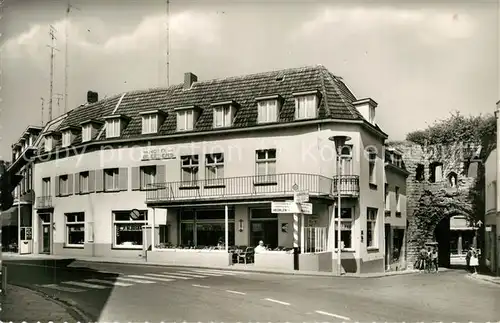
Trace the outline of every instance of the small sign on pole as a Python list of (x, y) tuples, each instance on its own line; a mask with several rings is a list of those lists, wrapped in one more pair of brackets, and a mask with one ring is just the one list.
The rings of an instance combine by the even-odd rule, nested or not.
[(294, 192), (294, 202), (299, 203), (304, 203), (309, 201), (309, 193), (305, 191), (296, 191), (298, 192)]
[(311, 215), (312, 213), (312, 203), (300, 203), (300, 208), (302, 212), (300, 213)]

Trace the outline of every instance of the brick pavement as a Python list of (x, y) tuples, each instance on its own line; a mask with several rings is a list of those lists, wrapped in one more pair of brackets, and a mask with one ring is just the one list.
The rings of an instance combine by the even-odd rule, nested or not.
[(20, 321), (35, 322), (39, 321), (42, 322), (77, 322), (77, 321), (62, 304), (29, 289), (11, 285), (8, 285), (6, 295), (0, 296), (1, 304), (0, 321), (5, 322), (22, 322)]

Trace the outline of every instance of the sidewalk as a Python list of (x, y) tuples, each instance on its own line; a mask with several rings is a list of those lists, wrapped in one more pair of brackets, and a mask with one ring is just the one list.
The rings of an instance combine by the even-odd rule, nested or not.
[(46, 297), (39, 293), (26, 288), (12, 285), (7, 285), (6, 295), (0, 297), (1, 304), (0, 321), (5, 322), (18, 322), (22, 321), (33, 322), (72, 322), (83, 321), (84, 318), (74, 311), (70, 310), (66, 306), (59, 302)]
[[(147, 262), (145, 259), (135, 259), (92, 257), (74, 257), (51, 255), (29, 255), (7, 254), (4, 253), (2, 256), (4, 260), (21, 260), (64, 259), (74, 259), (78, 261), (105, 263), (118, 263), (124, 265), (135, 265), (140, 264), (144, 266), (182, 267), (192, 267), (194, 266), (178, 265), (174, 265), (162, 263)], [(223, 267), (205, 266), (198, 268), (225, 270), (262, 273), (289, 275), (316, 276), (333, 277), (333, 273), (329, 272), (305, 271), (281, 270), (262, 268), (256, 268), (251, 264), (246, 265), (242, 264), (236, 264), (232, 266)], [(418, 270), (403, 270), (401, 271), (357, 274), (349, 273), (342, 275), (342, 277), (361, 278), (374, 278), (418, 273)]]
[(496, 284), (500, 285), (500, 277), (487, 275), (481, 274), (468, 274), (467, 276), (472, 279), (473, 279), (490, 282)]

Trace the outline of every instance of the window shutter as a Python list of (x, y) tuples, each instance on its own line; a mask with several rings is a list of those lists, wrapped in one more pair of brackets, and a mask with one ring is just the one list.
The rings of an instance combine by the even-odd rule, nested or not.
[(98, 192), (102, 192), (104, 189), (103, 181), (104, 179), (104, 174), (103, 169), (100, 169), (95, 171), (95, 191)]
[(132, 172), (131, 177), (132, 175), (132, 181), (131, 186), (132, 184), (132, 190), (140, 190), (140, 167), (132, 167), (131, 172)]
[(92, 171), (89, 171), (88, 182), (88, 186), (89, 192), (95, 192), (95, 188), (96, 172), (94, 170), (90, 170)]
[(127, 191), (128, 189), (128, 168), (120, 168), (119, 171), (119, 189), (122, 191)]
[(155, 183), (165, 183), (166, 181), (166, 165), (157, 165), (156, 168), (156, 174)]
[(81, 193), (80, 188), (80, 173), (75, 173), (74, 176), (74, 181), (75, 185), (74, 186), (74, 190), (75, 194), (77, 194)]
[(68, 195), (72, 195), (74, 190), (74, 187), (73, 174), (68, 174), (67, 177), (68, 175), (68, 180), (67, 187), (68, 185), (67, 193)]
[(55, 179), (55, 196), (60, 196), (60, 176), (56, 176)]

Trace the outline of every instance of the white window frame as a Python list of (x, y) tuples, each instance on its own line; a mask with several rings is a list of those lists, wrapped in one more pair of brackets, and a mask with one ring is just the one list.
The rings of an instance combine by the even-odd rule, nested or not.
[(53, 148), (53, 137), (51, 136), (46, 136), (44, 142), (44, 150), (47, 151), (51, 151)]
[(205, 181), (206, 181), (205, 185), (223, 185), (224, 177), (224, 153), (216, 153), (212, 154), (205, 154)]
[(233, 123), (233, 117), (234, 107), (231, 105), (221, 105), (219, 106), (215, 106), (213, 109), (213, 126), (214, 128), (218, 128), (231, 127)]
[[(85, 215), (82, 211), (81, 213), (66, 213), (65, 216), (65, 228), (66, 232), (65, 237), (65, 246), (68, 247), (80, 248), (84, 248), (85, 240)], [(69, 241), (69, 235), (72, 227), (78, 227), (83, 228), (83, 243), (81, 244), (70, 244)], [(83, 219), (78, 220), (78, 215), (83, 215)]]
[(85, 172), (80, 172), (78, 176), (79, 176), (79, 189), (78, 187), (79, 193), (88, 193), (89, 191), (89, 180), (90, 172), (88, 171), (83, 171)]
[(91, 124), (87, 124), (82, 127), (82, 142), (86, 142), (91, 140), (92, 138), (92, 128)]
[(190, 131), (194, 129), (194, 123), (195, 125), (194, 119), (195, 113), (194, 109), (183, 109), (185, 110), (181, 110), (177, 111), (177, 130), (180, 131)]
[(106, 120), (106, 138), (113, 138), (118, 137), (120, 136), (121, 120), (117, 118), (113, 119)]
[[(257, 181), (266, 183), (269, 182), (276, 182), (276, 173), (277, 149), (262, 149), (256, 151), (256, 164), (255, 173), (257, 177)], [(264, 174), (259, 174), (259, 165), (265, 164), (265, 169)], [(259, 158), (259, 153), (265, 153), (264, 158)], [(269, 166), (274, 164), (274, 171), (272, 171), (272, 167)], [(274, 157), (271, 156), (274, 154)]]
[(158, 116), (155, 114), (149, 114), (147, 115), (143, 115), (142, 118), (142, 134), (148, 134), (157, 133), (158, 129)]
[(258, 123), (269, 123), (276, 122), (278, 121), (279, 113), (279, 109), (278, 100), (276, 99), (269, 99), (267, 100), (262, 100), (258, 102), (258, 120), (257, 118)]
[(62, 147), (67, 147), (71, 145), (71, 132), (69, 131), (64, 131), (62, 135)]
[[(374, 208), (367, 208), (366, 215), (366, 225), (367, 223), (366, 232), (366, 243), (367, 249), (378, 249), (378, 239), (379, 235), (378, 230), (378, 220), (379, 214), (378, 209)], [(371, 245), (368, 237), (368, 232), (370, 231), (370, 227), (371, 227), (372, 233), (372, 238)]]
[[(144, 220), (134, 220), (129, 217), (129, 220), (116, 220), (116, 215), (120, 213), (129, 212), (129, 211), (112, 211), (113, 230), (112, 228), (113, 234), (113, 248), (120, 249), (142, 249), (144, 245), (117, 245), (117, 233), (119, 232), (118, 227), (125, 224), (134, 224), (143, 226), (147, 225), (148, 221), (148, 212), (143, 210), (139, 211), (144, 215)], [(141, 233), (142, 235), (142, 228)], [(143, 242), (144, 244), (144, 237)]]
[(49, 177), (45, 177), (47, 178), (42, 178), (42, 197), (47, 197), (51, 196), (51, 178)]
[[(341, 224), (341, 231), (349, 231), (350, 233), (350, 246), (352, 247), (346, 248), (347, 247), (342, 248), (342, 250), (347, 251), (354, 251), (355, 249), (353, 245), (354, 230), (353, 226), (354, 220), (354, 208), (343, 208), (342, 206), (342, 210), (349, 210), (351, 217), (349, 218), (342, 218), (342, 216), (340, 220)], [(338, 209), (336, 206), (334, 211), (335, 217), (335, 231), (334, 235), (336, 240), (332, 243), (335, 247), (337, 242), (338, 222), (337, 218), (338, 216)], [(347, 245), (344, 241), (341, 242), (344, 242), (342, 245), (343, 246)]]
[(346, 175), (348, 176), (353, 174), (353, 157), (352, 153), (353, 147), (352, 145), (344, 145), (341, 149), (341, 155), (340, 153), (341, 159), (341, 173), (342, 175)]
[[(111, 168), (107, 169), (104, 169), (103, 174), (104, 178), (103, 179), (104, 191), (118, 191), (120, 186), (119, 185), (119, 168)], [(113, 183), (112, 187), (109, 187), (107, 178), (111, 176), (112, 178), (111, 182)]]
[(300, 120), (316, 118), (317, 116), (317, 110), (318, 106), (317, 102), (318, 102), (316, 93), (311, 95), (303, 95), (295, 97), (295, 119)]
[[(65, 175), (60, 175), (58, 179), (59, 183), (58, 182), (59, 188), (59, 195), (61, 196), (65, 196), (69, 195), (69, 175), (67, 174), (63, 174)], [(63, 189), (64, 187), (64, 191)]]
[[(191, 155), (187, 156), (181, 156), (181, 186), (197, 186), (199, 175), (199, 162), (198, 155)], [(189, 173), (189, 178), (184, 177)]]
[(369, 184), (374, 184), (375, 186), (377, 182), (376, 177), (376, 165), (377, 157), (376, 153), (369, 151), (368, 152), (368, 164), (369, 170), (368, 168), (369, 173), (368, 180), (369, 180)]
[(156, 183), (157, 175), (157, 169), (156, 165), (149, 165), (147, 166), (141, 166), (140, 169), (140, 189), (142, 190), (149, 189), (151, 188), (151, 184), (155, 184)]

